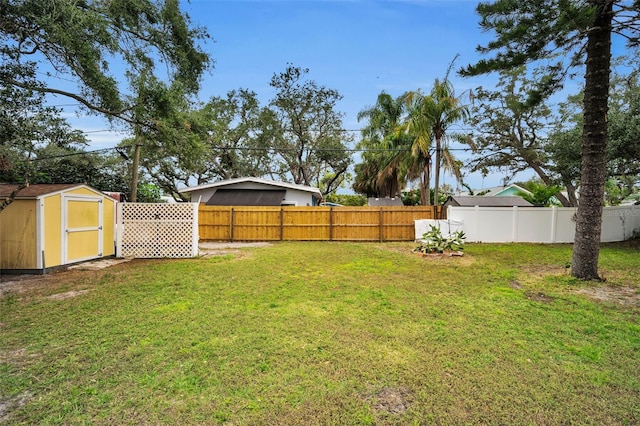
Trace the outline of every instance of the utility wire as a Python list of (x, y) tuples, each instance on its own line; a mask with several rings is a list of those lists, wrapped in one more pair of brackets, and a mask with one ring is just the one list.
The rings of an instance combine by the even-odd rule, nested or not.
[(79, 151), (71, 153), (55, 155), (51, 156), (43, 157), (39, 157), (28, 160), (31, 162), (46, 160), (51, 159), (55, 159), (75, 156), (82, 155), (93, 154), (115, 150), (122, 156), (125, 157), (127, 156), (121, 150), (135, 146), (133, 145), (124, 145), (126, 146), (121, 146), (101, 149), (88, 151)]
[[(312, 152), (407, 152), (411, 151), (411, 148), (320, 148), (316, 149), (311, 149)], [(282, 147), (284, 148), (270, 147), (271, 148), (263, 147), (236, 147), (212, 146), (211, 149), (222, 150), (233, 150), (256, 151), (294, 151), (299, 150), (296, 148), (290, 148)], [(471, 148), (447, 148), (448, 151), (475, 151)], [(440, 151), (444, 151), (446, 149), (440, 149)]]
[[(87, 151), (79, 151), (70, 153), (32, 159), (29, 161), (38, 161), (50, 159), (54, 159), (82, 155), (95, 154), (114, 150), (124, 156), (122, 150), (136, 146), (134, 145), (123, 145), (121, 146), (113, 147)], [(412, 149), (354, 149), (348, 149), (350, 148), (340, 149), (328, 148), (326, 149), (313, 149), (312, 152), (408, 152)], [(298, 148), (272, 148), (250, 147), (235, 147), (213, 146), (212, 149), (224, 151), (225, 150), (254, 151), (296, 151)], [(472, 148), (449, 148), (448, 151), (472, 151)]]

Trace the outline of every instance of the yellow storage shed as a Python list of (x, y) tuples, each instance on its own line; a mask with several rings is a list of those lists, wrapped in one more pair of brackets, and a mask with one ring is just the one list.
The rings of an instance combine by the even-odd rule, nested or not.
[[(71, 264), (115, 254), (115, 232), (116, 200), (89, 186), (81, 184), (37, 184), (28, 186), (19, 191), (12, 202), (4, 210), (0, 211), (0, 271), (14, 273), (44, 273), (50, 270)], [(17, 185), (0, 184), (0, 200), (5, 200), (17, 189)]]

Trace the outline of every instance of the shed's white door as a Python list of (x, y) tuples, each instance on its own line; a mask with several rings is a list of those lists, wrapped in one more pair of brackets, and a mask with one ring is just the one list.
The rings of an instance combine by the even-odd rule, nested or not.
[(62, 217), (63, 227), (63, 264), (72, 263), (102, 257), (103, 237), (103, 219), (102, 198), (98, 197), (84, 196), (63, 196), (63, 213)]

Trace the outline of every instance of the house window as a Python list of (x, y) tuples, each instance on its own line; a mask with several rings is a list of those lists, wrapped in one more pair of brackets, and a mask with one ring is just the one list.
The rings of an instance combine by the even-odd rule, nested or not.
[(297, 206), (297, 202), (295, 201), (282, 201), (281, 204), (281, 206)]

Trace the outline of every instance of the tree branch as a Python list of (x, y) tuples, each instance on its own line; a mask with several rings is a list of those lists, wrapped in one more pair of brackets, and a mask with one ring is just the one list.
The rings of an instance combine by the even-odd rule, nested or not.
[(120, 111), (112, 111), (95, 105), (86, 99), (79, 95), (69, 92), (57, 89), (44, 87), (39, 87), (24, 83), (11, 78), (10, 78), (5, 81), (12, 85), (25, 89), (33, 90), (37, 92), (56, 94), (71, 98), (77, 101), (86, 107), (94, 111), (102, 113), (106, 115), (121, 119), (130, 124), (141, 124), (134, 119), (128, 117), (124, 114), (132, 108), (127, 108)]

